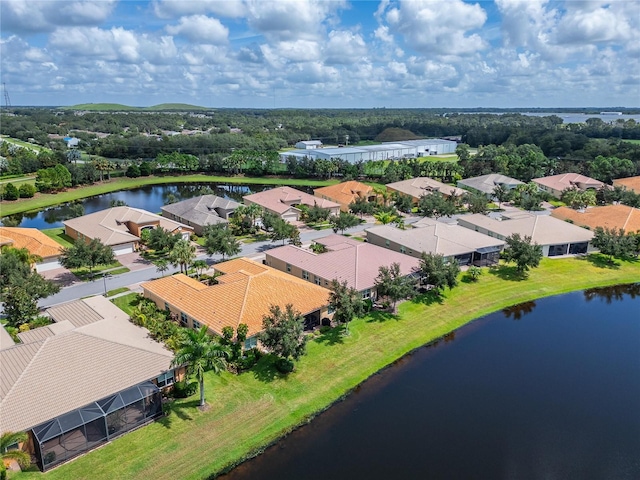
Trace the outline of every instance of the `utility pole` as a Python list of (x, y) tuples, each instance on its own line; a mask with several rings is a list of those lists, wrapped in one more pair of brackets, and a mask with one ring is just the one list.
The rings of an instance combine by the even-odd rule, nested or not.
[(7, 108), (11, 107), (11, 104), (9, 94), (6, 87), (6, 83), (3, 82), (3, 87), (4, 97), (5, 107)]

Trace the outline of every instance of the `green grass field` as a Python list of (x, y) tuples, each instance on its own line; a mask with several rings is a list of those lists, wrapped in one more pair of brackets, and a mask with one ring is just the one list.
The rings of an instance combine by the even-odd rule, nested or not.
[[(146, 427), (137, 430), (44, 475), (38, 472), (29, 472), (10, 476), (16, 479), (133, 479), (141, 477), (159, 479), (204, 479), (255, 453), (335, 402), (373, 374), (414, 349), (441, 337), (477, 318), (509, 306), (543, 297), (587, 288), (640, 281), (640, 262), (620, 262), (614, 268), (605, 268), (603, 258), (596, 254), (586, 259), (543, 259), (540, 268), (533, 270), (527, 280), (517, 279), (511, 266), (485, 270), (477, 283), (462, 283), (444, 296), (443, 301), (428, 295), (400, 304), (398, 315), (375, 313), (350, 323), (351, 336), (344, 337), (335, 329), (316, 336), (309, 342), (308, 352), (297, 365), (296, 371), (286, 377), (276, 374), (266, 356), (253, 370), (237, 376), (224, 372), (220, 377), (207, 373), (205, 391), (210, 410), (203, 412), (196, 409), (197, 396), (171, 403), (166, 417)], [(136, 297), (125, 296), (115, 300), (123, 302)]]
[(638, 139), (625, 139), (622, 141), (634, 144), (636, 144), (640, 145), (640, 140)]
[(30, 143), (17, 139), (10, 137), (2, 135), (1, 138), (4, 141), (24, 147), (32, 150), (38, 153), (44, 151), (51, 152), (50, 149), (42, 146)]
[(54, 240), (58, 243), (63, 247), (68, 248), (74, 245), (74, 241), (71, 237), (67, 236), (64, 232), (64, 228), (60, 227), (60, 228), (45, 229), (40, 231)]
[(251, 177), (236, 176), (230, 177), (195, 174), (182, 176), (156, 176), (133, 178), (123, 177), (88, 186), (73, 188), (63, 192), (52, 194), (38, 194), (30, 199), (22, 199), (10, 202), (0, 202), (0, 216), (6, 216), (28, 211), (38, 211), (48, 207), (88, 197), (125, 189), (130, 189), (146, 185), (176, 183), (207, 183), (273, 185), (307, 186), (320, 187), (338, 183), (338, 180), (317, 180), (259, 177), (255, 178)]

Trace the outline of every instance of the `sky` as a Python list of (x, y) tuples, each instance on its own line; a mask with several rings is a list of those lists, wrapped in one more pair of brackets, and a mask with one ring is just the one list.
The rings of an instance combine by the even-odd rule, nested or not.
[(535, 107), (640, 106), (640, 0), (581, 1), (501, 0), (476, 2), (459, 0), (363, 1), (329, 0), (153, 0), (149, 1), (107, 0), (0, 0), (0, 74), (12, 105), (67, 105), (109, 102), (140, 106), (179, 102), (211, 107), (296, 108), (472, 108), (476, 107), (519, 108)]

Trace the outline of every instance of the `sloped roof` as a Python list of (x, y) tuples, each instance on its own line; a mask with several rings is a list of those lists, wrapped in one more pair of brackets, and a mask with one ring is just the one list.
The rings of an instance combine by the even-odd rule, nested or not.
[[(94, 297), (89, 299), (74, 301), (70, 305), (88, 304), (102, 315), (102, 319), (79, 328), (59, 332), (41, 339), (0, 350), (0, 431), (23, 431), (55, 417), (146, 380), (154, 378), (171, 367), (172, 353), (148, 337), (148, 331), (129, 322), (127, 315), (103, 297)], [(51, 330), (56, 324), (46, 328)]]
[(131, 222), (139, 225), (159, 223), (159, 226), (171, 232), (179, 230), (193, 231), (193, 228), (183, 224), (163, 217), (144, 210), (125, 206), (121, 206), (103, 210), (62, 222), (89, 239), (98, 238), (103, 244), (111, 246), (138, 241), (140, 238), (130, 233), (126, 222)]
[(482, 192), (486, 194), (492, 194), (497, 185), (518, 185), (523, 184), (523, 182), (501, 174), (489, 174), (476, 177), (469, 178), (458, 181), (458, 186), (465, 186)]
[(55, 257), (60, 255), (62, 249), (61, 245), (38, 230), (34, 228), (6, 227), (2, 226), (0, 229), (0, 244), (9, 244), (15, 248), (26, 248), (31, 254), (39, 256), (43, 258)]
[(602, 182), (586, 176), (576, 173), (565, 173), (552, 176), (542, 177), (533, 179), (532, 181), (538, 184), (560, 191), (574, 186), (578, 186), (578, 184), (584, 184), (585, 187), (598, 189), (604, 185)]
[(583, 212), (577, 211), (568, 207), (560, 207), (555, 209), (550, 213), (554, 217), (563, 220), (570, 220), (577, 225), (586, 226), (592, 229), (598, 227), (602, 227), (618, 229), (622, 228), (627, 232), (635, 232), (640, 231), (640, 209), (624, 205), (611, 205), (607, 206), (601, 206), (589, 207)]
[(613, 186), (622, 186), (629, 190), (635, 191), (633, 192), (640, 194), (640, 176), (631, 177), (616, 179), (613, 180)]
[(314, 195), (318, 197), (324, 196), (338, 203), (347, 205), (355, 201), (361, 194), (365, 196), (372, 192), (373, 188), (370, 186), (357, 181), (348, 181), (337, 184), (319, 188), (314, 190)]
[(461, 196), (467, 193), (465, 190), (434, 180), (428, 177), (418, 177), (388, 184), (386, 186), (392, 189), (415, 198), (419, 198), (424, 195), (437, 191), (445, 195), (449, 196), (453, 194), (455, 196)]
[(346, 281), (348, 285), (360, 291), (374, 287), (380, 266), (389, 266), (393, 263), (399, 263), (402, 275), (410, 275), (419, 265), (419, 259), (370, 244), (353, 240), (341, 235), (331, 235), (317, 240), (327, 248), (327, 252), (317, 254), (305, 248), (288, 245), (266, 251), (266, 258), (272, 257), (293, 265), (321, 278), (329, 281), (336, 279), (341, 282)]
[(227, 223), (227, 219), (222, 217), (218, 214), (217, 209), (226, 210), (234, 210), (240, 206), (240, 203), (230, 199), (226, 199), (215, 195), (203, 195), (175, 203), (166, 205), (161, 208), (162, 212), (167, 212), (187, 220), (194, 224), (203, 226), (210, 224)]
[(415, 252), (425, 252), (435, 254), (441, 254), (446, 257), (466, 254), (485, 248), (495, 247), (500, 248), (504, 246), (506, 242), (457, 225), (447, 224), (426, 218), (413, 224), (413, 228), (400, 229), (390, 225), (376, 226), (365, 230), (381, 237), (402, 245)]
[(530, 236), (533, 242), (543, 245), (583, 242), (591, 241), (594, 233), (586, 229), (573, 225), (548, 215), (523, 214), (511, 219), (497, 220), (482, 214), (472, 214), (459, 216), (458, 223), (467, 228), (472, 228), (476, 226), (486, 229), (505, 238), (517, 232), (522, 236)]
[(329, 290), (245, 258), (240, 258), (215, 265), (215, 269), (224, 274), (217, 278), (218, 285), (206, 286), (195, 280), (181, 274), (166, 277), (142, 284), (143, 290), (156, 296), (200, 323), (205, 324), (219, 335), (223, 327), (230, 326), (236, 329), (241, 322), (249, 327), (248, 336), (252, 336), (261, 331), (263, 315), (268, 314), (271, 305), (285, 306), (290, 303), (297, 310), (306, 315), (328, 305)]
[(258, 204), (271, 211), (281, 214), (292, 208), (291, 204), (303, 204), (311, 207), (315, 204), (322, 208), (339, 208), (340, 205), (331, 201), (319, 198), (296, 189), (287, 186), (283, 186), (270, 189), (257, 193), (244, 196), (243, 198), (252, 202)]

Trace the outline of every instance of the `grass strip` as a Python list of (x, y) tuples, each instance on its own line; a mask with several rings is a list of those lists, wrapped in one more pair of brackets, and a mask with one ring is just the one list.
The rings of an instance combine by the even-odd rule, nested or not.
[(57, 228), (47, 229), (41, 230), (41, 232), (58, 243), (63, 247), (68, 248), (72, 247), (74, 243), (73, 239), (64, 233), (64, 227), (59, 227), (61, 228)]
[[(200, 479), (209, 477), (247, 458), (328, 407), (376, 372), (417, 348), (443, 336), (482, 316), (509, 306), (571, 291), (640, 281), (640, 262), (619, 262), (617, 266), (607, 268), (603, 256), (593, 255), (586, 259), (543, 259), (539, 268), (532, 271), (528, 280), (519, 279), (512, 267), (485, 269), (477, 282), (462, 283), (440, 300), (428, 294), (400, 305), (398, 315), (375, 313), (350, 323), (350, 337), (342, 337), (336, 329), (317, 336), (309, 342), (308, 354), (299, 361), (295, 372), (286, 377), (277, 374), (265, 358), (252, 370), (237, 376), (227, 373), (217, 376), (207, 373), (204, 392), (211, 409), (203, 413), (196, 409), (197, 396), (171, 403), (168, 416), (152, 424), (123, 436), (107, 445), (43, 475), (36, 472), (21, 473), (11, 477), (18, 479), (130, 479), (139, 478), (170, 479)], [(125, 304), (129, 295), (114, 299)]]
[(0, 202), (0, 216), (7, 216), (29, 211), (38, 211), (48, 207), (84, 198), (122, 190), (136, 188), (148, 185), (178, 183), (208, 183), (231, 184), (280, 185), (321, 187), (338, 183), (338, 180), (318, 180), (269, 177), (215, 176), (200, 174), (173, 176), (154, 176), (134, 178), (116, 178), (97, 184), (69, 189), (63, 192), (48, 194), (37, 193), (33, 198), (16, 200), (11, 202)]

